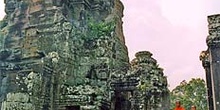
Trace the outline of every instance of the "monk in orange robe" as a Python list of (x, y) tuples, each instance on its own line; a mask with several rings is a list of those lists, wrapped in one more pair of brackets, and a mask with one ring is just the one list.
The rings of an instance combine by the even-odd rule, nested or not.
[(191, 110), (196, 110), (196, 106), (194, 105), (192, 105), (191, 108)]
[(180, 101), (176, 101), (176, 105), (174, 109), (172, 110), (185, 110), (185, 108), (181, 106), (181, 102)]

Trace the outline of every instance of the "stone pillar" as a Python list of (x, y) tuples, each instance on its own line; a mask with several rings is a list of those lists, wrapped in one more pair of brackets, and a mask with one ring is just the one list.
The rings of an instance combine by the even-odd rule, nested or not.
[(209, 35), (207, 39), (207, 44), (209, 48), (208, 50), (210, 55), (210, 65), (211, 75), (213, 96), (213, 100), (214, 110), (220, 110), (220, 32), (219, 34), (220, 28), (219, 30), (220, 24), (220, 15), (218, 14), (219, 15), (214, 15), (208, 16), (208, 20), (209, 26), (208, 24), (209, 31)]
[(212, 86), (211, 74), (210, 65), (210, 60), (209, 58), (210, 56), (208, 51), (202, 51), (200, 55), (200, 59), (202, 62), (202, 64), (205, 70), (206, 74), (206, 78), (207, 92), (208, 97), (207, 102), (208, 100), (208, 106), (209, 110), (213, 110), (214, 109), (213, 106), (213, 101)]

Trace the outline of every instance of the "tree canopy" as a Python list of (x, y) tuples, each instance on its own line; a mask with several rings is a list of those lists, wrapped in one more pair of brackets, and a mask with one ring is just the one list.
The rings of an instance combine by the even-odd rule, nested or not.
[(196, 106), (198, 110), (208, 110), (207, 100), (207, 96), (206, 85), (204, 80), (199, 78), (192, 78), (189, 82), (183, 81), (177, 87), (172, 90), (171, 95), (171, 106), (173, 109), (175, 105), (175, 101), (177, 100), (181, 101), (182, 105), (184, 106), (186, 110), (190, 110), (190, 108), (193, 104), (194, 105)]

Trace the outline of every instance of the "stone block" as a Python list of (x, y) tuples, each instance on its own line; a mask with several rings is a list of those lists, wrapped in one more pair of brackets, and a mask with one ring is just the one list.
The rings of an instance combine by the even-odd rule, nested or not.
[(28, 94), (24, 93), (8, 93), (6, 97), (8, 103), (9, 102), (18, 102), (23, 103), (21, 102), (25, 103), (29, 102), (29, 98), (30, 98)]

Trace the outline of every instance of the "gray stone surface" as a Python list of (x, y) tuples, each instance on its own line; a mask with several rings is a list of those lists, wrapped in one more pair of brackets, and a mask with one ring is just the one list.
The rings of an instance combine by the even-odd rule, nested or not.
[(210, 110), (214, 110), (213, 101), (213, 92), (212, 88), (213, 90), (212, 83), (211, 73), (210, 64), (210, 55), (208, 51), (208, 50), (206, 51), (202, 51), (200, 55), (200, 59), (202, 62), (202, 64), (205, 70), (206, 74), (206, 83), (207, 87), (208, 99), (208, 109)]
[[(152, 70), (152, 80), (144, 78), (145, 84), (154, 83), (160, 86), (153, 86), (155, 90), (163, 91), (167, 91), (167, 84), (166, 79), (163, 75), (162, 70), (156, 67), (156, 60), (149, 59), (144, 57), (138, 60), (144, 61), (153, 60), (152, 64), (143, 64), (138, 62), (137, 68), (141, 68), (142, 72), (138, 72), (134, 65), (130, 66), (127, 49), (124, 39), (122, 28), (123, 4), (118, 0), (29, 0), (5, 0), (6, 8), (6, 16), (0, 23), (0, 94), (1, 98), (0, 102), (1, 110), (100, 110), (129, 110), (132, 105), (131, 95), (132, 91), (141, 92), (143, 87), (137, 83), (142, 83), (143, 74), (147, 74)], [(155, 66), (156, 71), (150, 67)], [(144, 88), (150, 88), (146, 84)], [(157, 100), (157, 104), (163, 103)], [(164, 97), (162, 96), (153, 95), (159, 97)]]
[(133, 97), (136, 102), (135, 104), (134, 102), (134, 108), (136, 105), (136, 109), (141, 110), (169, 110), (170, 108), (169, 103), (170, 103), (169, 99), (169, 95), (168, 84), (166, 76), (164, 76), (163, 69), (159, 67), (156, 60), (152, 57), (152, 53), (151, 53), (148, 51), (141, 51), (135, 54), (136, 58), (132, 60), (131, 65), (132, 69), (131, 67), (132, 74), (136, 76), (139, 80), (139, 84), (137, 85), (137, 89), (133, 92), (135, 92), (135, 95)]
[[(220, 22), (220, 15), (218, 14), (214, 15), (208, 16), (208, 23), (209, 34), (206, 40), (208, 46), (208, 50), (206, 52), (202, 52), (200, 56), (201, 61), (202, 59), (203, 67), (205, 68), (206, 72), (206, 76), (209, 96), (209, 109), (212, 110), (219, 110), (220, 108), (220, 96), (219, 91), (220, 91), (219, 87), (220, 83), (220, 62), (220, 36), (219, 32)], [(209, 90), (210, 88), (213, 90)]]

